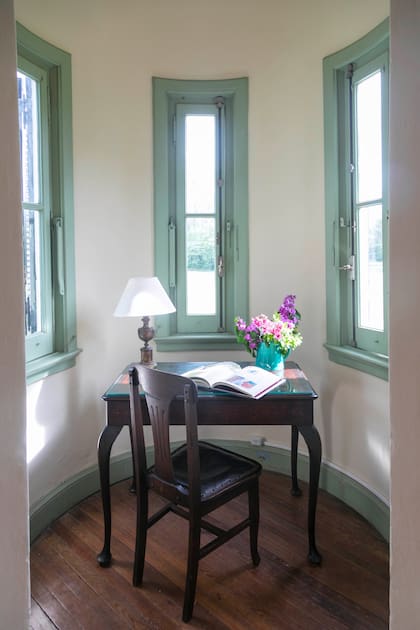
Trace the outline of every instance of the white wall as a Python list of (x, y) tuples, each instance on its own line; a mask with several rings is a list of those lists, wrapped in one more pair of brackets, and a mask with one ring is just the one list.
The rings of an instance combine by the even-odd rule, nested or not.
[(419, 106), (420, 98), (420, 3), (407, 0), (391, 0), (391, 64), (391, 158), (390, 162), (391, 182), (390, 254), (391, 258), (390, 289), (391, 293), (390, 323), (391, 329), (391, 401), (392, 439), (391, 582), (390, 597), (392, 630), (417, 630), (420, 626), (420, 602), (418, 594), (420, 543), (420, 469), (418, 465), (420, 437), (420, 409), (419, 366), (420, 340), (418, 321), (420, 305), (420, 251), (419, 247), (420, 219), (419, 199), (420, 195), (419, 162), (420, 130)]
[[(15, 0), (17, 19), (31, 31), (73, 54), (74, 157), (78, 323), (78, 341), (83, 350), (75, 368), (30, 388), (30, 414), (46, 444), (30, 464), (30, 493), (31, 503), (73, 474), (96, 462), (96, 440), (104, 421), (104, 404), (99, 398), (121, 367), (138, 357), (137, 321), (112, 318), (113, 309), (129, 276), (153, 274), (152, 165), (152, 76), (205, 79), (249, 76), (250, 93), (249, 134), (250, 280), (251, 313), (275, 311), (285, 293), (294, 292), (303, 317), (304, 344), (292, 357), (299, 361), (320, 395), (316, 407), (316, 422), (321, 432), (325, 458), (355, 477), (387, 500), (389, 480), (389, 440), (388, 383), (329, 362), (322, 344), (325, 340), (325, 311), (322, 58), (359, 38), (383, 20), (389, 12), (389, 0), (319, 0), (259, 0), (214, 0), (211, 4), (195, 0), (128, 0), (118, 3), (107, 0), (55, 0)], [(262, 431), (269, 440), (288, 445), (289, 431), (273, 427)], [(244, 439), (256, 430), (217, 428), (217, 436)], [(248, 357), (239, 351), (233, 354), (213, 353), (193, 355), (197, 360)], [(119, 438), (113, 453), (129, 449), (126, 434)], [(161, 360), (183, 359), (187, 354), (158, 354)]]
[(0, 419), (0, 493), (1, 509), (0, 556), (1, 560), (0, 581), (0, 628), (24, 630), (27, 626), (29, 608), (28, 527), (27, 513), (28, 509), (25, 438), (25, 388), (23, 326), (23, 278), (21, 240), (21, 209), (20, 198), (16, 74), (15, 65), (16, 49), (12, 0), (0, 0), (0, 144), (2, 156), (0, 162), (0, 207), (1, 219), (0, 242)]

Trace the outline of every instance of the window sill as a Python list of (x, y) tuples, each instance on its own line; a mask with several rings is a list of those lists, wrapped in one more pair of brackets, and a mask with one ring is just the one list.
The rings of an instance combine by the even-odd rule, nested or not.
[(328, 352), (329, 359), (334, 362), (367, 373), (384, 380), (388, 380), (388, 357), (384, 355), (380, 354), (371, 353), (347, 346), (337, 346), (326, 343), (324, 345)]
[(56, 353), (31, 361), (26, 364), (26, 380), (27, 384), (31, 384), (48, 376), (70, 368), (74, 366), (76, 361), (76, 358), (81, 351), (81, 349), (77, 349), (75, 350), (63, 353)]
[(240, 350), (241, 347), (236, 340), (236, 336), (232, 333), (216, 333), (212, 334), (181, 334), (165, 337), (155, 338), (157, 350), (162, 352), (200, 350)]

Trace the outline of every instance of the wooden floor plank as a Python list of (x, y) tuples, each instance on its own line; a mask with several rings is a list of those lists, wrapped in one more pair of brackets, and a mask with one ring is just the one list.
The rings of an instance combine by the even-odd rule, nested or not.
[[(200, 562), (194, 617), (187, 627), (203, 630), (286, 630), (290, 628), (306, 630), (379, 630), (388, 628), (388, 590), (389, 586), (388, 545), (366, 521), (338, 500), (320, 491), (317, 518), (317, 544), (323, 556), (322, 567), (313, 567), (307, 563), (307, 485), (302, 484), (303, 497), (295, 498), (290, 495), (290, 480), (282, 475), (264, 472), (261, 479), (260, 565), (254, 568), (250, 559), (248, 532), (244, 532)], [(58, 628), (62, 630), (81, 628), (86, 630), (107, 629), (172, 629), (186, 627), (181, 620), (188, 534), (187, 523), (171, 513), (149, 530), (143, 586), (135, 589), (131, 584), (135, 534), (135, 496), (129, 493), (130, 481), (124, 481), (112, 487), (112, 509), (113, 527), (112, 544), (113, 562), (106, 570), (97, 565), (96, 556), (103, 544), (103, 518), (100, 497), (94, 494), (59, 519), (34, 543), (31, 552), (32, 597), (31, 630)], [(239, 497), (213, 514), (211, 518), (218, 524), (230, 524), (243, 518), (247, 509), (246, 497)], [(151, 511), (162, 503), (160, 498), (151, 496)]]
[(32, 598), (31, 600), (31, 604), (30, 623), (29, 630), (56, 630), (57, 626), (52, 623), (39, 604)]

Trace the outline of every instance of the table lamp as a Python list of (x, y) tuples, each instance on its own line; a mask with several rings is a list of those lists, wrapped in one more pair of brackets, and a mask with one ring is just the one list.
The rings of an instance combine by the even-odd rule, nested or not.
[(177, 311), (157, 277), (134, 277), (129, 280), (114, 312), (114, 317), (141, 317), (143, 326), (138, 329), (138, 335), (141, 340), (144, 341), (144, 345), (141, 349), (141, 363), (150, 367), (154, 365), (152, 348), (149, 346), (149, 342), (153, 339), (155, 332), (153, 328), (149, 326), (150, 316), (171, 313)]

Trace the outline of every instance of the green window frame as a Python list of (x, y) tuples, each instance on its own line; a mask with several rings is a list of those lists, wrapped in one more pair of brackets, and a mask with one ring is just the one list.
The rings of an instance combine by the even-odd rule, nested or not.
[[(178, 309), (174, 314), (157, 318), (157, 346), (160, 351), (220, 349), (238, 349), (234, 332), (234, 318), (238, 315), (246, 318), (248, 314), (248, 78), (209, 81), (165, 79), (153, 77), (154, 153), (154, 190), (155, 272)], [(206, 116), (215, 120), (215, 155), (214, 178), (215, 202), (214, 214), (188, 214), (186, 196), (186, 122), (189, 116)], [(211, 314), (193, 315), (187, 311), (187, 273), (189, 269), (186, 240), (195, 236), (189, 236), (187, 225), (197, 225), (202, 218), (214, 223), (216, 236), (214, 249), (204, 248), (198, 252), (215, 273), (217, 287), (215, 312)]]
[[(326, 345), (330, 360), (384, 379), (388, 378), (388, 148), (389, 21), (385, 20), (364, 37), (346, 48), (325, 58), (323, 62), (324, 100), (326, 239), (327, 335)], [(360, 86), (373, 78), (377, 79), (378, 103), (374, 119), (380, 141), (374, 142), (380, 172), (376, 194), (364, 197), (360, 192), (366, 169), (363, 162), (362, 118), (363, 114)], [(367, 324), (363, 309), (369, 295), (378, 325)], [(371, 291), (367, 281), (367, 268), (370, 272), (378, 292)]]
[[(23, 203), (23, 211), (33, 211), (39, 218), (39, 251), (40, 297), (42, 316), (42, 330), (34, 334), (26, 333), (26, 375), (28, 384), (49, 375), (72, 367), (80, 350), (77, 346), (75, 288), (73, 182), (71, 56), (38, 37), (17, 22), (17, 62), (18, 70), (33, 79), (39, 87), (39, 96), (37, 105), (39, 130), (40, 200), (37, 204)], [(23, 224), (24, 239), (28, 233)]]

